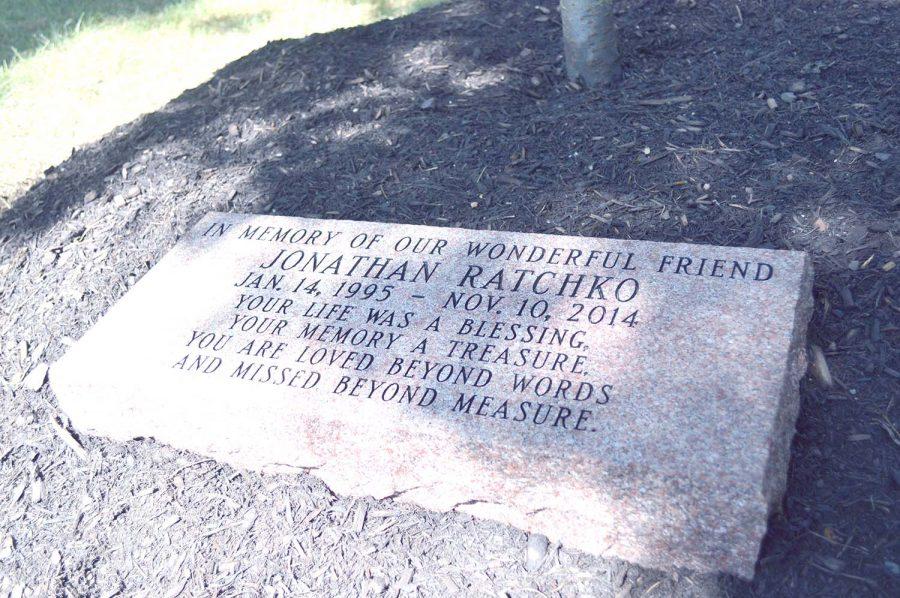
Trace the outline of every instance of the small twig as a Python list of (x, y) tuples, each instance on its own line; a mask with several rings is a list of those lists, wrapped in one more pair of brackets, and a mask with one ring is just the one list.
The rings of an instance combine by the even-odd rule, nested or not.
[(648, 159), (638, 162), (638, 166), (644, 166), (659, 160), (667, 157), (674, 152), (667, 151)]
[(882, 420), (878, 422), (884, 430), (885, 430), (892, 441), (900, 447), (900, 433), (893, 424), (882, 414)]
[(170, 478), (173, 478), (185, 470), (201, 464), (216, 461), (213, 459), (204, 459), (184, 466), (175, 471)]
[(871, 579), (831, 570), (815, 562), (810, 562), (811, 565), (824, 572), (830, 574), (861, 582), (870, 587), (876, 587), (877, 584)]
[(658, 106), (689, 102), (693, 100), (693, 97), (689, 95), (682, 95), (680, 96), (676, 96), (664, 98), (650, 99), (639, 100), (635, 103), (639, 105), (648, 106)]

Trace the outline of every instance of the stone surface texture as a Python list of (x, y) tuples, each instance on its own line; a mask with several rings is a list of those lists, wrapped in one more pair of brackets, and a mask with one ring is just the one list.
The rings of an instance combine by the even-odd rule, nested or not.
[[(50, 369), (50, 380), (61, 406), (80, 431), (124, 440), (146, 436), (242, 467), (268, 471), (308, 471), (342, 494), (390, 497), (439, 511), (456, 510), (500, 521), (598, 555), (618, 557), (650, 567), (724, 571), (751, 578), (769, 514), (783, 494), (798, 403), (798, 383), (806, 367), (805, 332), (811, 309), (812, 271), (806, 254), (795, 252), (358, 222), (210, 213)], [(516, 375), (550, 379), (541, 395), (514, 389)], [(495, 246), (497, 258), (469, 256), (469, 241)], [(292, 301), (270, 302), (271, 312), (249, 309), (255, 296)], [(252, 320), (264, 332), (242, 331)], [(447, 302), (454, 291), (461, 298), (455, 308)], [(381, 271), (375, 257), (392, 259)], [(551, 352), (542, 368), (538, 351)], [(422, 263), (434, 269), (426, 283)], [(297, 337), (318, 323), (315, 334)], [(547, 341), (564, 333), (565, 343)], [(525, 351), (527, 366), (515, 361)]]

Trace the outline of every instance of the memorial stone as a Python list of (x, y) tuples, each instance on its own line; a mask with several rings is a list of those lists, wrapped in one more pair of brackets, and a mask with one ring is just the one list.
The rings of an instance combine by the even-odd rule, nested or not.
[(770, 513), (782, 497), (798, 404), (798, 382), (805, 370), (805, 332), (811, 309), (812, 273), (808, 257), (799, 252), (345, 221), (212, 213), (206, 216), (50, 369), (50, 380), (61, 406), (78, 430), (122, 440), (145, 436), (244, 468), (286, 472), (310, 471), (338, 493), (392, 498), (440, 511), (457, 510), (506, 523), (579, 549), (662, 569), (681, 567), (751, 576)]

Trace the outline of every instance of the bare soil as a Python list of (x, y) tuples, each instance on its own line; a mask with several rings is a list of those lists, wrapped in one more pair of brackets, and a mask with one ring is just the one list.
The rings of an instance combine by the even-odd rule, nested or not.
[[(900, 437), (898, 433), (900, 169), (898, 163), (900, 7), (892, 1), (617, 1), (624, 75), (616, 89), (589, 92), (567, 85), (562, 70), (559, 13), (514, 0), (466, 0), (371, 26), (271, 44), (223, 69), (208, 83), (71, 155), (0, 217), (0, 595), (184, 595), (843, 596), (900, 595)], [(822, 350), (817, 379), (806, 379), (783, 512), (773, 515), (752, 584), (725, 576), (669, 575), (551, 545), (538, 567), (525, 570), (526, 534), (456, 513), (431, 513), (398, 502), (339, 498), (310, 475), (278, 476), (241, 471), (144, 439), (122, 444), (72, 433), (50, 390), (34, 368), (53, 361), (174, 244), (186, 228), (209, 209), (805, 250), (814, 257), (816, 306), (809, 341)]]

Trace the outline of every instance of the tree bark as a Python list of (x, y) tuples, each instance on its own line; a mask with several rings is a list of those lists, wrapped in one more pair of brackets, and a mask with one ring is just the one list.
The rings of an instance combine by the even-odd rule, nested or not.
[(610, 84), (618, 78), (620, 70), (617, 33), (613, 21), (613, 0), (560, 0), (567, 71), (570, 79), (574, 81), (580, 79), (590, 87)]

